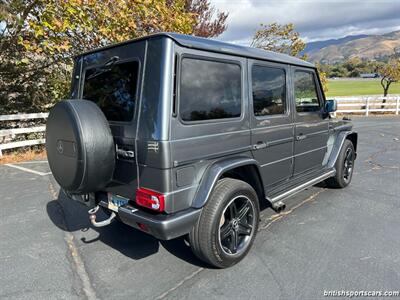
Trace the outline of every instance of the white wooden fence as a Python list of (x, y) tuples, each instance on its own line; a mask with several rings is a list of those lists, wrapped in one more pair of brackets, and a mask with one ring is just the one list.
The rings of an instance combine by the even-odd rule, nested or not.
[[(46, 127), (44, 126), (39, 126), (26, 128), (6, 129), (0, 129), (0, 158), (2, 155), (2, 150), (11, 149), (20, 147), (36, 145), (45, 143), (45, 138), (40, 139), (28, 140), (5, 143), (3, 142), (7, 136), (13, 137), (19, 134), (29, 133), (44, 132)], [(17, 121), (22, 120), (41, 119), (45, 119), (48, 117), (48, 113), (35, 113), (31, 114), (22, 114), (4, 115), (0, 115), (0, 123), (6, 121)]]
[[(382, 113), (387, 112), (395, 113), (396, 115), (400, 115), (400, 95), (398, 96), (383, 97), (375, 96), (337, 97), (333, 98), (337, 101), (338, 107), (337, 111), (332, 114), (335, 115), (345, 113), (360, 113), (367, 116), (372, 112)], [(46, 143), (44, 138), (40, 139), (28, 140), (5, 143), (1, 142), (5, 137), (10, 136), (14, 137), (15, 135), (27, 133), (44, 132), (46, 127), (45, 126), (39, 126), (27, 128), (7, 129), (0, 129), (0, 156), (2, 156), (2, 150), (34, 145)], [(0, 123), (6, 121), (13, 121), (35, 119), (45, 119), (48, 117), (48, 113), (35, 113), (33, 114), (24, 114), (4, 115), (0, 115)], [(382, 102), (385, 98), (385, 103)]]
[[(390, 112), (399, 115), (400, 111), (400, 96), (390, 96), (386, 97), (372, 96), (364, 96), (366, 97), (358, 96), (353, 97), (338, 97), (332, 98), (337, 101), (338, 109), (333, 115), (336, 116), (337, 113), (359, 113), (363, 114), (367, 116), (372, 112), (380, 112), (378, 113)], [(386, 100), (384, 104), (384, 100)]]

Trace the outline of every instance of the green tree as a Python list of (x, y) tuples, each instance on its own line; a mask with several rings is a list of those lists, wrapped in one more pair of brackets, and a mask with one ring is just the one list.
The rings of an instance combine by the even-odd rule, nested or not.
[(393, 58), (380, 68), (381, 81), (380, 82), (383, 89), (383, 96), (385, 97), (388, 95), (390, 86), (392, 83), (400, 81), (400, 59), (395, 59)]
[(364, 59), (360, 59), (359, 57), (352, 57), (343, 62), (342, 65), (346, 70), (347, 68), (347, 76), (352, 77), (360, 77), (360, 74), (365, 73), (376, 73), (375, 66), (376, 62), (374, 62), (368, 61)]
[(21, 39), (25, 34), (29, 19), (33, 10), (38, 8), (38, 1), (0, 1), (0, 114), (15, 113), (20, 111), (33, 112), (50, 102), (49, 99), (60, 96), (67, 87), (65, 74), (62, 72), (53, 72), (46, 61), (43, 56), (36, 55), (26, 50), (24, 46), (20, 43)]
[(330, 65), (324, 64), (320, 67), (326, 72), (328, 77), (359, 77), (363, 73), (379, 73), (381, 68), (386, 64), (381, 61), (374, 61), (363, 59), (357, 57), (353, 57), (345, 61), (335, 63), (334, 65)]
[(347, 77), (348, 75), (348, 70), (341, 64), (334, 64), (336, 65), (332, 66), (329, 76), (332, 77)]
[(316, 65), (319, 71), (324, 72), (326, 75), (326, 77), (331, 77), (330, 75), (332, 68), (332, 66), (331, 65), (317, 62)]

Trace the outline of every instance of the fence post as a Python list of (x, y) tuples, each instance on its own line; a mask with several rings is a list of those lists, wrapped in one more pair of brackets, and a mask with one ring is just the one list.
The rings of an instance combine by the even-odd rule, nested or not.
[(369, 97), (366, 97), (366, 116), (369, 116)]
[(337, 112), (336, 111), (338, 107), (338, 102), (337, 98), (334, 98), (334, 99), (337, 103), (337, 107), (335, 111), (334, 110), (333, 115), (336, 119), (337, 115)]
[(400, 105), (400, 96), (397, 96), (396, 101), (396, 115), (399, 115)]

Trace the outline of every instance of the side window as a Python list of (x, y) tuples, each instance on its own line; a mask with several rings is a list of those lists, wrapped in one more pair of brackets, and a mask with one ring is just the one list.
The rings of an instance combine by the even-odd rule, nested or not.
[(253, 66), (252, 71), (252, 84), (253, 104), (254, 116), (261, 116), (281, 114), (285, 113), (286, 101), (286, 85), (285, 70), (276, 68), (261, 66)]
[(312, 72), (307, 71), (303, 71), (297, 70), (295, 73), (295, 92), (296, 112), (314, 112), (320, 110), (320, 103), (318, 97), (314, 76)]
[(183, 58), (181, 65), (179, 112), (183, 121), (190, 121), (207, 120), (239, 117), (241, 114), (241, 67), (237, 64), (189, 58)]

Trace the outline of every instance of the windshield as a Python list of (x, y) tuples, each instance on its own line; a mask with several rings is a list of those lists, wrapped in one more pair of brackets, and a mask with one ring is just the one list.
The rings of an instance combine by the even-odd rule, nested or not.
[(130, 62), (117, 63), (110, 66), (103, 66), (96, 68), (91, 68), (86, 70), (83, 91), (83, 99), (89, 100), (95, 102), (101, 109), (109, 121), (127, 122), (132, 120), (136, 101), (138, 80), (139, 64), (137, 61), (128, 61)]

